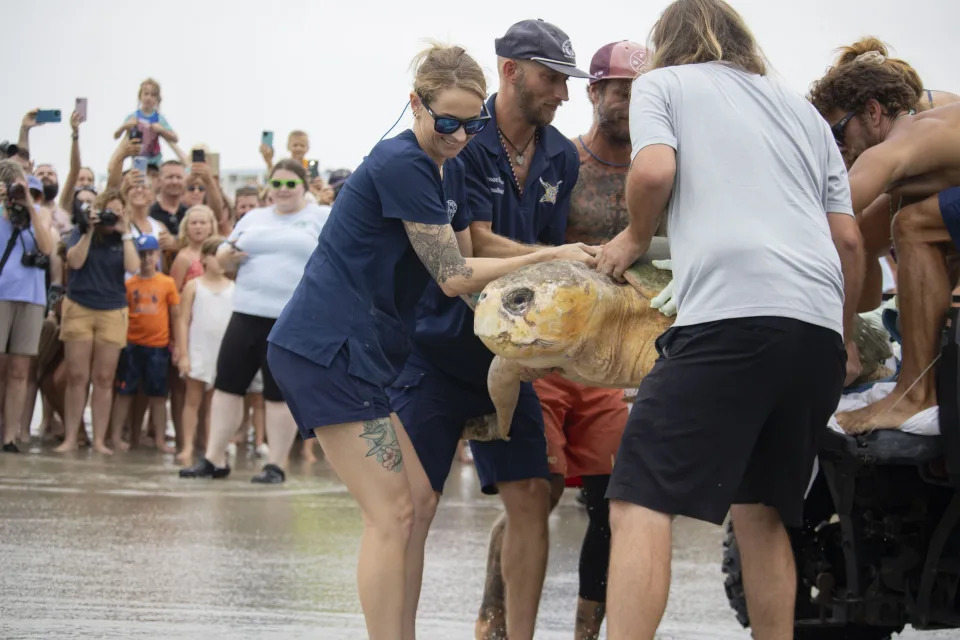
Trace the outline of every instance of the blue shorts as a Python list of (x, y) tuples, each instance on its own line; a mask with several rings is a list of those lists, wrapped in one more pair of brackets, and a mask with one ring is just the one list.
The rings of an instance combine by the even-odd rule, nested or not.
[(944, 223), (956, 248), (960, 251), (960, 187), (952, 187), (943, 191), (938, 194), (938, 200), (941, 213)]
[(328, 366), (324, 366), (277, 345), (268, 342), (267, 360), (274, 379), (297, 424), (301, 438), (306, 439), (315, 437), (314, 428), (388, 417), (391, 412), (389, 402), (383, 388), (348, 374), (349, 356), (348, 347), (345, 342)]
[[(452, 464), (465, 423), (468, 419), (494, 413), (495, 409), (485, 388), (477, 389), (456, 380), (438, 370), (421, 357), (412, 354), (398, 378), (387, 390), (392, 405), (409, 436), (434, 490), (441, 493)], [(537, 478), (550, 478), (543, 418), (539, 400), (529, 382), (522, 386), (517, 408), (511, 427), (510, 441), (470, 442), (482, 490), (485, 494), (497, 494), (497, 483)]]
[(128, 344), (122, 351), (119, 357), (116, 380), (117, 393), (121, 395), (135, 395), (140, 389), (147, 397), (166, 397), (168, 392), (168, 377), (170, 362), (170, 352), (168, 347), (150, 347), (133, 344)]

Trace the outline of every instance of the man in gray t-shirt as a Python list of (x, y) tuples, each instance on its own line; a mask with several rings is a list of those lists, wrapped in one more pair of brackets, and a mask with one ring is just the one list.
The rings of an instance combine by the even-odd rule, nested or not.
[(796, 580), (792, 552), (784, 525), (800, 526), (819, 433), (835, 409), (846, 375), (843, 335), (850, 335), (863, 269), (862, 243), (851, 205), (846, 170), (828, 126), (808, 102), (771, 79), (751, 34), (735, 11), (720, 0), (679, 0), (666, 9), (653, 31), (653, 69), (634, 82), (630, 110), (633, 162), (626, 181), (630, 226), (602, 249), (598, 269), (616, 277), (646, 251), (664, 210), (667, 214), (678, 313), (675, 325), (656, 342), (660, 358), (641, 385), (620, 446), (607, 495), (611, 501), (612, 544), (608, 590), (609, 638), (653, 638), (664, 609), (669, 582), (671, 516), (684, 515), (720, 524), (730, 510), (742, 553), (747, 603), (756, 638), (792, 637)]

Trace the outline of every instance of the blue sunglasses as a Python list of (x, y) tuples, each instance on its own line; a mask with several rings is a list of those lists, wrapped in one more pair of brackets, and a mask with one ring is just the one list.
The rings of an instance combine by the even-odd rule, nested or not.
[(483, 130), (491, 118), (484, 103), (482, 106), (482, 111), (479, 117), (466, 120), (462, 120), (449, 116), (441, 116), (435, 113), (427, 104), (423, 97), (418, 94), (422, 104), (427, 112), (434, 120), (434, 130), (438, 133), (445, 135), (451, 134), (455, 132), (462, 126), (466, 134), (473, 135), (478, 133)]

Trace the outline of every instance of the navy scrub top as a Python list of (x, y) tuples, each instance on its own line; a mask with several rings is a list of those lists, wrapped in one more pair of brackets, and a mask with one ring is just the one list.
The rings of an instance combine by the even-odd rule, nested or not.
[[(493, 120), (459, 154), (465, 165), (468, 208), (473, 221), (490, 221), (495, 233), (523, 243), (549, 245), (564, 245), (571, 193), (579, 175), (579, 156), (575, 146), (551, 125), (541, 128), (522, 196), (517, 192), (510, 164), (499, 138), (496, 120), (495, 93), (486, 103)], [(493, 355), (473, 333), (473, 313), (462, 300), (447, 298), (435, 283), (430, 283), (418, 307), (413, 350), (449, 375), (478, 388), (486, 389), (487, 372)]]
[(271, 332), (268, 341), (327, 367), (345, 342), (348, 346), (350, 374), (376, 385), (387, 386), (397, 377), (406, 359), (415, 320), (415, 307), (431, 277), (412, 247), (402, 221), (447, 226), (456, 216), (462, 231), (469, 223), (463, 165), (459, 157), (445, 162), (442, 181), (438, 167), (419, 146), (411, 129), (377, 144), (344, 185), (321, 232), (318, 245), (307, 264), (302, 279)]

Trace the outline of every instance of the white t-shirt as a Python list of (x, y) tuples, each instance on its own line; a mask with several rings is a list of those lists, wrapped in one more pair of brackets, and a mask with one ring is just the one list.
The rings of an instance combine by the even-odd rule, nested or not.
[(794, 318), (842, 333), (843, 278), (838, 254), (831, 238), (826, 213), (853, 214), (846, 169), (827, 123), (803, 97), (766, 76), (746, 73), (725, 64), (713, 62), (656, 69), (639, 77), (633, 84), (629, 118), (634, 157), (646, 145), (665, 144), (676, 150), (677, 173), (668, 209), (668, 225), (678, 314), (675, 324), (681, 326), (733, 318), (767, 316)]
[(228, 238), (250, 257), (238, 267), (234, 297), (234, 310), (241, 313), (276, 319), (292, 295), (302, 276), (305, 265), (318, 243), (319, 234), (330, 212), (330, 207), (308, 203), (303, 209), (293, 214), (276, 214), (274, 206), (251, 210), (240, 219)]

